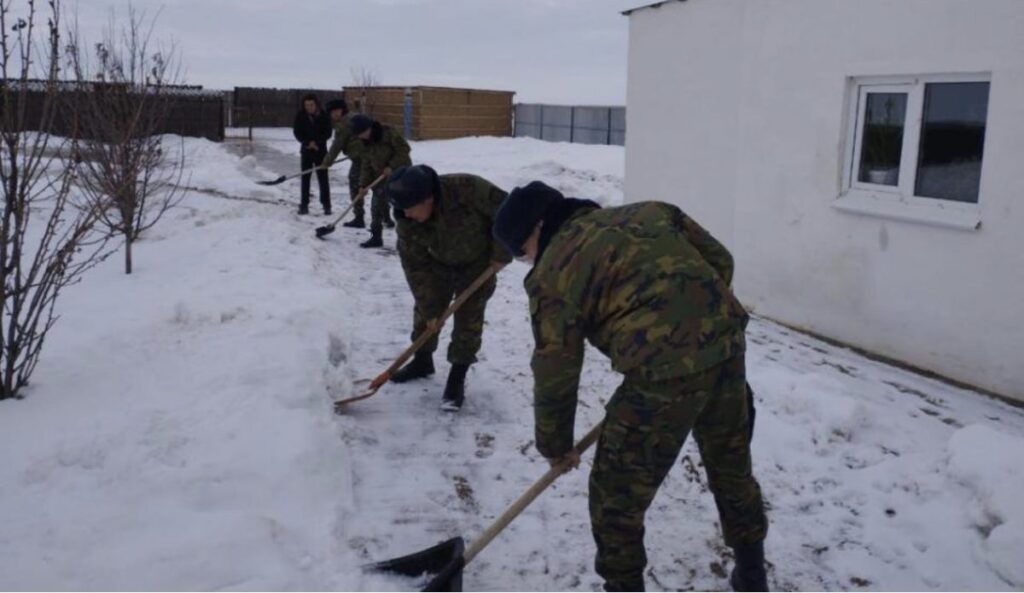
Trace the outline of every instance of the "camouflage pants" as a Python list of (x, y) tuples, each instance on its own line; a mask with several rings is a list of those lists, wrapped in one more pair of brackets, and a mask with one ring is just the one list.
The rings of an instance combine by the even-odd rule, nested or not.
[(689, 432), (693, 431), (706, 469), (709, 487), (714, 496), (727, 545), (757, 543), (765, 538), (767, 527), (759, 485), (752, 474), (750, 450), (750, 430), (744, 359), (742, 355), (700, 373), (659, 382), (645, 382), (626, 378), (607, 406), (607, 414), (590, 478), (590, 509), (593, 534), (597, 545), (596, 571), (606, 580), (608, 590), (643, 590), (643, 571), (647, 562), (644, 546), (644, 516), (662, 482), (674, 463)]
[(371, 217), (370, 230), (375, 233), (382, 232), (384, 221), (391, 221), (390, 206), (385, 187), (383, 187), (386, 182), (380, 182), (382, 183), (372, 190)]
[[(360, 164), (358, 160), (353, 159), (350, 164), (350, 168), (348, 174), (348, 184), (350, 200), (355, 198), (358, 194), (359, 188), (359, 184)], [(353, 205), (352, 212), (355, 219), (364, 219), (365, 215), (365, 200), (361, 200)]]
[[(454, 299), (481, 275), (491, 263), (486, 259), (481, 263), (463, 267), (451, 267), (435, 262), (428, 266), (417, 266), (407, 265), (403, 257), (403, 267), (415, 300), (413, 329), (411, 337), (414, 342), (425, 330), (428, 322), (441, 316)], [(448, 361), (453, 364), (472, 364), (476, 362), (476, 356), (481, 346), (486, 304), (495, 291), (496, 278), (492, 276), (453, 314), (454, 325), (448, 350)], [(439, 340), (436, 334), (419, 351), (431, 353), (437, 350)]]

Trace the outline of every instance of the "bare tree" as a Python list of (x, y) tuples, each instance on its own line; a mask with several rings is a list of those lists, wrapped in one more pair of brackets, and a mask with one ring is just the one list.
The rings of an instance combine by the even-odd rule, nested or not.
[(125, 274), (132, 274), (132, 247), (135, 241), (183, 197), (184, 153), (183, 143), (173, 152), (160, 134), (165, 130), (174, 98), (171, 88), (180, 83), (178, 52), (173, 46), (165, 50), (154, 49), (153, 32), (156, 22), (129, 6), (126, 20), (119, 24), (116, 13), (112, 11), (103, 40), (92, 45), (93, 55), (85, 55), (84, 44), (76, 29), (71, 30), (65, 51), (69, 66), (77, 82), (79, 109), (78, 128), (83, 159), (81, 165), (81, 183), (91, 202), (90, 207), (98, 211), (101, 222), (110, 232), (121, 236), (125, 243)]
[(79, 280), (82, 274), (105, 256), (105, 235), (94, 233), (95, 213), (75, 202), (74, 168), (68, 139), (51, 135), (72, 106), (60, 101), (60, 9), (58, 0), (49, 0), (45, 28), (38, 21), (43, 19), (34, 0), (22, 3), (23, 16), (16, 18), (12, 12), (12, 0), (0, 0), (0, 72), (3, 80), (0, 89), (0, 192), (5, 200), (0, 225), (0, 372), (0, 399), (19, 397), (37, 364), (45, 338), (57, 320), (54, 307), (62, 289)]
[(357, 96), (354, 102), (357, 111), (372, 117), (374, 114), (374, 105), (375, 103), (372, 89), (380, 85), (376, 72), (364, 66), (350, 68), (350, 73)]

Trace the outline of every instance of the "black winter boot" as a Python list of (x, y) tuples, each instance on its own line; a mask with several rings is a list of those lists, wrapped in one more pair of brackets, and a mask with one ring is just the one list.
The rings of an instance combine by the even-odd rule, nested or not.
[(380, 230), (372, 231), (371, 237), (366, 241), (360, 244), (360, 247), (365, 248), (376, 248), (383, 247), (382, 234)]
[(605, 591), (612, 592), (640, 592), (645, 591), (645, 584), (643, 579), (641, 576), (640, 578), (627, 581), (618, 582), (618, 581), (606, 581), (603, 587)]
[(444, 392), (441, 405), (441, 409), (445, 411), (458, 411), (462, 407), (465, 395), (465, 379), (469, 366), (465, 364), (453, 364), (451, 367)]
[(366, 227), (365, 222), (363, 217), (356, 217), (351, 220), (342, 224), (343, 227), (350, 228), (357, 228), (361, 229)]
[(397, 383), (403, 383), (415, 379), (424, 378), (430, 375), (434, 374), (435, 370), (432, 358), (432, 353), (419, 351), (414, 356), (413, 360), (392, 375), (391, 381)]
[(734, 591), (740, 592), (761, 591), (768, 591), (764, 558), (763, 541), (755, 544), (742, 545), (733, 548), (736, 564), (730, 576), (730, 583)]

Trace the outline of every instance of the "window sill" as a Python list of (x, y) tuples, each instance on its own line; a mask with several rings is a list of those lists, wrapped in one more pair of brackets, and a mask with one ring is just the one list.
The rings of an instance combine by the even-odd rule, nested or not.
[(832, 202), (832, 207), (845, 212), (891, 219), (934, 226), (964, 230), (979, 230), (981, 225), (980, 208), (975, 204), (965, 204), (925, 198), (903, 198), (890, 194), (881, 194), (874, 192), (854, 189), (848, 191)]

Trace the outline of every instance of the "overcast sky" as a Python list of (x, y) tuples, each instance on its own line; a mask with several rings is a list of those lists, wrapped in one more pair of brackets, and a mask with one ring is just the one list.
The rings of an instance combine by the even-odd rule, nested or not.
[[(620, 11), (650, 2), (637, 0), (133, 0), (134, 6), (152, 16), (159, 12), (155, 36), (176, 41), (181, 50), (187, 82), (218, 90), (237, 86), (312, 87), (335, 88), (354, 83), (352, 69), (365, 68), (375, 73), (381, 84), (452, 86), (516, 91), (515, 101), (584, 104), (625, 104), (627, 20)], [(65, 7), (77, 13), (82, 34), (91, 39), (98, 35), (113, 7), (123, 17), (130, 0), (64, 0)]]

